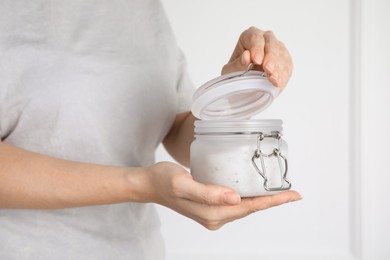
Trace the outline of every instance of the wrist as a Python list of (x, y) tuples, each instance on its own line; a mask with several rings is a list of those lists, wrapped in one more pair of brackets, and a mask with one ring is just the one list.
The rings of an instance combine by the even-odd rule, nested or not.
[(127, 200), (130, 202), (135, 202), (146, 203), (155, 202), (155, 188), (153, 185), (152, 177), (152, 173), (149, 167), (135, 167), (133, 168), (127, 168), (124, 175), (128, 189), (127, 190)]

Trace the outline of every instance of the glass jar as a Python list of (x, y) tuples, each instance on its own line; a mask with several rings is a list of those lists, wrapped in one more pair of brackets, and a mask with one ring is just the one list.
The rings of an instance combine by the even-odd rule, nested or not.
[(192, 104), (192, 112), (199, 120), (195, 121), (195, 139), (191, 146), (191, 173), (195, 180), (207, 184), (215, 184), (229, 187), (235, 190), (243, 197), (248, 197), (272, 194), (291, 188), (291, 184), (287, 177), (288, 168), (287, 149), (287, 144), (282, 138), (283, 131), (282, 126), (282, 120), (276, 119), (265, 120), (251, 119), (251, 117), (267, 108), (279, 94), (277, 89), (269, 82), (265, 73), (257, 71), (252, 71), (250, 66), (247, 71), (236, 72), (224, 75), (211, 80), (200, 87), (194, 94)]
[(287, 144), (282, 138), (282, 120), (233, 120), (225, 121), (199, 120), (195, 122), (195, 139), (191, 146), (191, 173), (196, 181), (203, 183), (220, 185), (232, 188), (236, 191), (243, 197), (248, 197), (271, 194), (281, 191), (290, 189), (291, 184), (287, 178), (288, 165), (287, 162)]

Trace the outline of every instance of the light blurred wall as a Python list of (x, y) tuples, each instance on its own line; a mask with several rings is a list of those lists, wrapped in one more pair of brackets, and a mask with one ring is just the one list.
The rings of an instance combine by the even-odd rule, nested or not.
[[(222, 67), (228, 60), (241, 32), (253, 25), (265, 30), (272, 30), (279, 39), (285, 43), (294, 59), (294, 74), (286, 89), (265, 112), (261, 113), (257, 118), (281, 118), (284, 122), (284, 134), (289, 145), (290, 177), (294, 186), (304, 197), (302, 201), (260, 212), (229, 224), (217, 231), (208, 231), (195, 222), (165, 208), (159, 207), (167, 248), (168, 260), (189, 259), (228, 259), (356, 259), (379, 260), (390, 259), (390, 210), (388, 200), (389, 196), (390, 171), (387, 164), (390, 144), (390, 85), (388, 77), (390, 73), (390, 17), (390, 1), (384, 0), (277, 0), (273, 1), (255, 0), (163, 0), (167, 12), (180, 45), (186, 55), (191, 76), (197, 86), (219, 75)], [(156, 153), (157, 161), (173, 160), (160, 146)]]

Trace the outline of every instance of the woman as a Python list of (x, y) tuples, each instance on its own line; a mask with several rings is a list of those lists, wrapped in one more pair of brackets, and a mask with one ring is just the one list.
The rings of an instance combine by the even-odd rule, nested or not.
[[(154, 150), (161, 141), (170, 153), (181, 165), (189, 166), (189, 146), (193, 138), (193, 123), (195, 119), (189, 111), (193, 86), (187, 75), (184, 58), (176, 43), (161, 4), (156, 0), (112, 1), (51, 1), (47, 0), (21, 1), (5, 0), (0, 3), (0, 217), (0, 259), (164, 259), (164, 249), (159, 227), (160, 223), (153, 203), (158, 203), (194, 220), (209, 229), (217, 229), (226, 223), (263, 209), (300, 199), (300, 195), (293, 191), (271, 196), (241, 199), (237, 193), (228, 188), (197, 183), (183, 167), (167, 162), (154, 164)], [(252, 27), (241, 34), (230, 61), (222, 69), (222, 74), (247, 68), (249, 63), (254, 63), (268, 73), (270, 81), (281, 91), (290, 77), (292, 69), (291, 58), (283, 44), (278, 41), (273, 34)]]

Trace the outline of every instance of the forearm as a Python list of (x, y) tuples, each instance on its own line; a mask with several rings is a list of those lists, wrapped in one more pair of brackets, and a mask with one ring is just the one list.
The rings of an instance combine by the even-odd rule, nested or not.
[[(0, 208), (17, 208), (52, 209), (126, 202), (148, 202), (159, 203), (193, 219), (209, 229), (217, 229), (226, 223), (245, 216), (256, 211), (300, 199), (300, 195), (292, 191), (270, 196), (249, 198), (241, 200), (237, 193), (226, 187), (211, 185), (204, 185), (193, 180), (188, 172), (180, 166), (169, 162), (155, 164), (146, 168), (127, 168), (93, 165), (61, 160), (30, 152), (0, 142)], [(186, 120), (194, 120), (190, 118)]]
[(171, 156), (177, 161), (184, 166), (189, 167), (190, 165), (190, 148), (191, 144), (194, 139), (194, 122), (196, 119), (191, 112), (183, 113), (178, 115), (172, 128), (170, 132), (166, 137), (163, 142), (165, 147)]
[(0, 142), (0, 208), (24, 208), (47, 209), (62, 208), (115, 203), (119, 203), (128, 201), (143, 202), (148, 201), (148, 194), (144, 192), (149, 189), (144, 168), (134, 168), (114, 167), (80, 163), (58, 159), (34, 153), (9, 145)]

